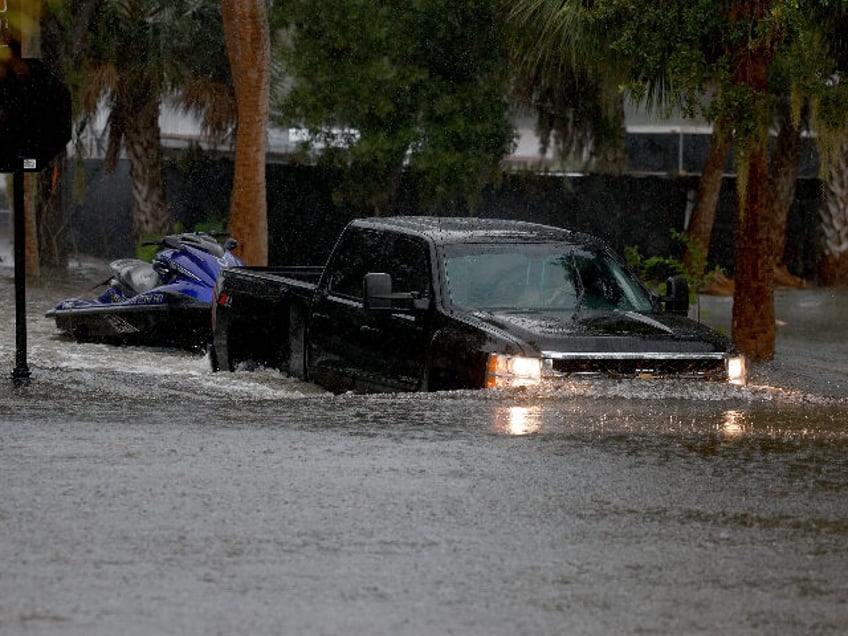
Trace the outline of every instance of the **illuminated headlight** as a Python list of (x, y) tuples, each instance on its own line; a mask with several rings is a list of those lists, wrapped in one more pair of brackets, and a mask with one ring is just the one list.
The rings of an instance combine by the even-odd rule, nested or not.
[(737, 356), (728, 358), (726, 362), (727, 376), (729, 382), (733, 384), (744, 385), (746, 381), (746, 363), (745, 356)]
[(487, 365), (486, 388), (524, 386), (538, 383), (541, 379), (542, 363), (541, 358), (532, 358), (499, 354), (490, 354)]

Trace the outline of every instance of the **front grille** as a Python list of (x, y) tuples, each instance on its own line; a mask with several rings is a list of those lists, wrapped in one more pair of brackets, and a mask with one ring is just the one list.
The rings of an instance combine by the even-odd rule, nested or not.
[(558, 357), (546, 357), (543, 374), (547, 377), (594, 374), (616, 377), (679, 377), (721, 380), (726, 379), (726, 370), (724, 356), (720, 354), (702, 356), (661, 354), (633, 356), (617, 354), (552, 354)]

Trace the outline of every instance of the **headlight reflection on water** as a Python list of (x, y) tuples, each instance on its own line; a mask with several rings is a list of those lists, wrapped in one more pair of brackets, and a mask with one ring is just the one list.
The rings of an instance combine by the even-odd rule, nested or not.
[(806, 440), (817, 439), (848, 440), (845, 406), (794, 404), (770, 400), (745, 402), (705, 399), (700, 395), (638, 395), (627, 393), (623, 399), (619, 394), (571, 397), (566, 400), (562, 394), (522, 393), (505, 393), (497, 399), (510, 397), (509, 402), (496, 403), (488, 412), (487, 427), (497, 433), (514, 437), (544, 435), (546, 439), (569, 437), (582, 440), (609, 436), (635, 436), (646, 439), (681, 439), (731, 443), (765, 440)]
[(541, 417), (542, 409), (538, 406), (526, 407), (514, 406), (497, 408), (495, 414), (495, 429), (512, 436), (522, 436), (531, 434), (537, 432), (541, 426)]
[(720, 432), (722, 436), (730, 438), (739, 437), (745, 433), (745, 427), (744, 422), (745, 418), (744, 413), (737, 410), (728, 410), (724, 412), (723, 420), (720, 425)]

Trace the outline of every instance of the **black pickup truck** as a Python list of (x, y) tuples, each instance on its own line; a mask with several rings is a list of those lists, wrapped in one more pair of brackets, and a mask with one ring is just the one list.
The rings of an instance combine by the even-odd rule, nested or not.
[(746, 363), (726, 337), (687, 317), (689, 288), (681, 278), (668, 279), (669, 296), (655, 297), (602, 241), (587, 235), (553, 227), (515, 221), (472, 218), (392, 217), (354, 220), (343, 230), (324, 267), (231, 268), (220, 271), (213, 304), (213, 342), (210, 349), (213, 368), (234, 370), (243, 363), (274, 367), (334, 391), (423, 391), (531, 385), (584, 374), (604, 374), (616, 377), (690, 377), (743, 383)]

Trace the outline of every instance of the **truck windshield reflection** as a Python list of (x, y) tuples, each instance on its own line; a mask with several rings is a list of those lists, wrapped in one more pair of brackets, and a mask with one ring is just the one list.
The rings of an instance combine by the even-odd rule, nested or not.
[(544, 309), (577, 311), (581, 308), (649, 312), (654, 308), (649, 293), (630, 273), (624, 266), (603, 249), (559, 244), (517, 245), (503, 244), (450, 245), (446, 249), (445, 273), (452, 303), (461, 308), (479, 310), (504, 308), (517, 309)]

